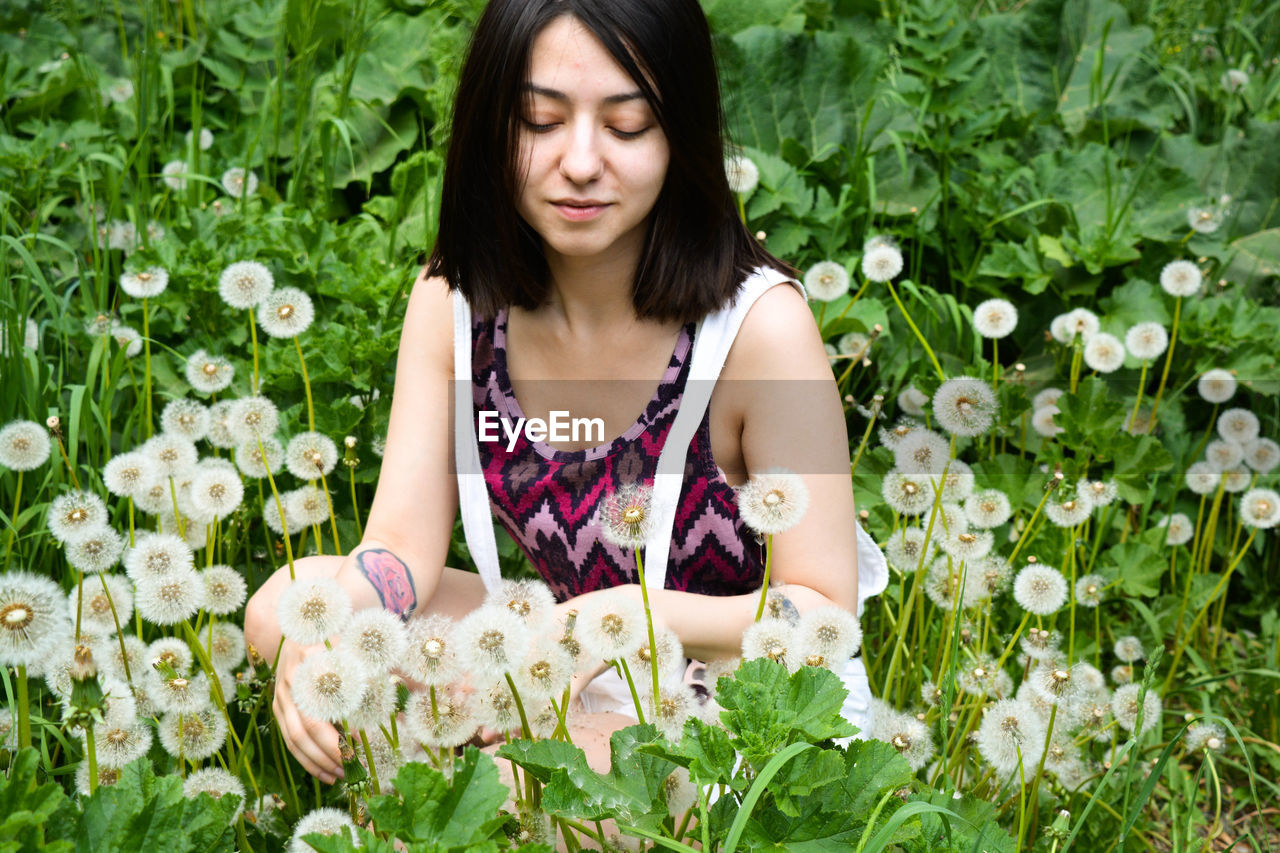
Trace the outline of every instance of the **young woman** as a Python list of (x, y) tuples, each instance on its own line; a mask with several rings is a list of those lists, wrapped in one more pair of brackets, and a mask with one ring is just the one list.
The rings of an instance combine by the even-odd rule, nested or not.
[[(887, 581), (878, 551), (858, 542), (843, 411), (818, 330), (792, 270), (762, 249), (740, 222), (724, 170), (723, 122), (709, 32), (697, 0), (492, 0), (478, 24), (459, 82), (435, 251), (413, 287), (406, 312), (384, 462), (364, 539), (349, 556), (299, 560), (299, 576), (335, 576), (358, 608), (383, 606), (409, 617), (434, 611), (460, 617), (478, 605), (498, 572), (491, 518), (502, 522), (555, 592), (560, 616), (603, 593), (640, 595), (633, 555), (605, 541), (596, 515), (604, 495), (628, 483), (654, 484), (661, 512), (645, 554), (651, 606), (693, 658), (707, 661), (739, 655), (742, 632), (753, 622), (763, 576), (763, 548), (736, 512), (734, 486), (778, 465), (802, 474), (811, 500), (797, 526), (774, 537), (771, 577), (796, 611), (833, 604), (852, 610)], [(290, 697), (291, 674), (309, 650), (286, 641), (280, 655), (274, 709), (289, 748), (308, 771), (329, 782), (341, 774), (336, 730), (299, 714)], [(484, 412), (513, 422), (555, 411), (602, 418), (605, 434), (565, 441), (524, 433), (485, 442)], [(290, 578), (283, 568), (251, 599), (246, 616), (247, 640), (268, 656), (281, 641), (274, 605)], [(444, 566), (454, 521), (460, 509), (479, 575)], [(573, 693), (585, 710), (613, 710), (595, 671), (576, 674)], [(580, 715), (574, 741), (602, 744), (625, 717)], [(845, 712), (856, 719), (870, 698), (859, 659), (845, 673), (852, 693)]]

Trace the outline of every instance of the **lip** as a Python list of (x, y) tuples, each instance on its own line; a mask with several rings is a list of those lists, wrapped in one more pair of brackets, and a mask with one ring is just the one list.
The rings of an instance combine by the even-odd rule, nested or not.
[(584, 221), (592, 219), (599, 215), (608, 207), (608, 203), (592, 199), (563, 199), (553, 201), (552, 204), (563, 217), (572, 221)]

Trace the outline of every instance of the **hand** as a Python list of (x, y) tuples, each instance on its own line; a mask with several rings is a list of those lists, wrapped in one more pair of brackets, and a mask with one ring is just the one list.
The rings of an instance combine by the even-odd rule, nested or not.
[(325, 647), (319, 644), (304, 647), (286, 639), (283, 644), (275, 674), (275, 689), (273, 710), (287, 747), (307, 772), (330, 785), (343, 774), (339, 746), (339, 734), (333, 725), (303, 715), (294, 704), (291, 693), (292, 678), (298, 666), (307, 655)]

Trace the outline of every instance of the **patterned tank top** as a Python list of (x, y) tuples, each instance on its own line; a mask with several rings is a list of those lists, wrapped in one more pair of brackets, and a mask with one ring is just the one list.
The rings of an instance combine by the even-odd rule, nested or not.
[[(688, 375), (695, 325), (691, 322), (683, 328), (656, 393), (638, 419), (626, 432), (607, 444), (576, 451), (557, 451), (544, 442), (533, 442), (520, 430), (510, 451), (505, 440), (479, 442), (479, 459), (494, 516), (514, 539), (560, 601), (598, 589), (639, 582), (633, 553), (605, 541), (596, 514), (608, 492), (630, 483), (653, 484), (659, 456), (680, 405)], [(714, 595), (742, 594), (758, 589), (763, 579), (763, 549), (738, 514), (734, 491), (712, 458), (708, 409), (690, 444), (673, 527), (665, 588)], [(472, 317), (472, 390), (475, 416), (490, 410), (513, 423), (523, 415), (511, 387), (506, 360), (506, 309), (491, 320)]]

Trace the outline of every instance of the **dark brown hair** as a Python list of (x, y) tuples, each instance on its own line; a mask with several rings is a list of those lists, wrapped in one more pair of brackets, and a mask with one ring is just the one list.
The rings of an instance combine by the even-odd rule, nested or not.
[(796, 272), (760, 246), (742, 223), (724, 171), (725, 125), (709, 29), (697, 0), (491, 0), (479, 20), (460, 76), (444, 174), (437, 240), (428, 264), (428, 275), (441, 275), (465, 296), (475, 312), (490, 317), (507, 304), (533, 310), (547, 299), (549, 273), (539, 236), (516, 212), (519, 111), (522, 107), (533, 41), (546, 25), (561, 15), (572, 15), (592, 32), (641, 90), (667, 138), (670, 152), (668, 171), (650, 219), (634, 282), (633, 303), (638, 316), (663, 321), (695, 321), (731, 302), (741, 281), (760, 265), (772, 266), (792, 276)]

